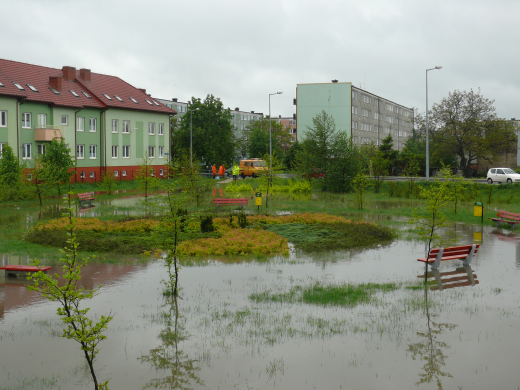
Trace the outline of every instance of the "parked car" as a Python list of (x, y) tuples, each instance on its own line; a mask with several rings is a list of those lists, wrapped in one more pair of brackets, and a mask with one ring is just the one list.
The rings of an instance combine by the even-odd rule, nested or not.
[(513, 170), (509, 168), (490, 168), (487, 173), (487, 181), (490, 185), (494, 182), (501, 183), (513, 183), (515, 182), (520, 183), (520, 175)]

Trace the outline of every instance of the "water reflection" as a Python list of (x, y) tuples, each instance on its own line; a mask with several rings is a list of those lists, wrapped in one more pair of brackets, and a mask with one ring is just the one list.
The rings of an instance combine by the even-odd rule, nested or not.
[(139, 360), (149, 363), (158, 371), (168, 371), (169, 375), (151, 380), (142, 388), (163, 388), (189, 390), (196, 384), (205, 385), (198, 375), (200, 368), (198, 365), (198, 360), (189, 358), (188, 354), (183, 351), (179, 346), (180, 343), (188, 339), (189, 335), (185, 328), (185, 319), (179, 315), (178, 301), (176, 297), (168, 305), (168, 310), (158, 317), (166, 323), (166, 328), (161, 331), (158, 338), (161, 340), (161, 345), (151, 350), (149, 355), (143, 356)]
[(441, 379), (444, 377), (453, 377), (449, 372), (444, 371), (445, 361), (447, 357), (442, 349), (448, 349), (449, 347), (446, 342), (439, 340), (439, 337), (443, 332), (452, 330), (458, 325), (446, 323), (436, 323), (431, 319), (437, 315), (430, 313), (431, 304), (428, 299), (428, 285), (427, 281), (429, 276), (426, 270), (424, 288), (424, 312), (426, 319), (426, 331), (416, 333), (419, 337), (419, 341), (415, 343), (409, 344), (407, 351), (412, 353), (412, 360), (418, 359), (424, 362), (423, 371), (418, 374), (420, 378), (416, 385), (435, 382), (438, 389), (443, 389)]
[(458, 267), (455, 271), (445, 272), (439, 272), (439, 270), (432, 270), (425, 274), (418, 275), (418, 278), (434, 278), (437, 285), (429, 287), (433, 291), (437, 290), (441, 291), (447, 289), (458, 287), (474, 286), (479, 283), (477, 276), (473, 271), (470, 265), (463, 265), (462, 267)]

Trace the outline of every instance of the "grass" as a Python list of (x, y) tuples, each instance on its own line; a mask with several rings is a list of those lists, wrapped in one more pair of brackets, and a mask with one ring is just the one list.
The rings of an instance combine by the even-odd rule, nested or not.
[(356, 285), (343, 283), (339, 284), (324, 285), (316, 281), (313, 285), (303, 286), (298, 285), (293, 287), (287, 292), (278, 294), (274, 294), (269, 291), (252, 294), (248, 297), (256, 303), (265, 302), (273, 302), (294, 303), (299, 302), (313, 305), (353, 307), (362, 304), (369, 303), (372, 297), (375, 292), (390, 292), (398, 289), (398, 286), (394, 283), (379, 284), (369, 283)]

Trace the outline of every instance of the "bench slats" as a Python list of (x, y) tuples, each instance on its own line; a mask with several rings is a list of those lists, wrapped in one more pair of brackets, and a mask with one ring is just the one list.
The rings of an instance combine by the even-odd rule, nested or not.
[(470, 265), (472, 257), (474, 257), (478, 250), (480, 244), (474, 244), (472, 245), (468, 245), (455, 247), (439, 248), (431, 250), (428, 258), (420, 258), (416, 260), (418, 261), (430, 264), (431, 268), (435, 270), (439, 268), (441, 261), (452, 260), (463, 260), (465, 265)]

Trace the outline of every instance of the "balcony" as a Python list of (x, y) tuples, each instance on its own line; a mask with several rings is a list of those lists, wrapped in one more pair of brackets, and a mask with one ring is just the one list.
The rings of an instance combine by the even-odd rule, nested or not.
[(63, 127), (55, 125), (38, 125), (35, 127), (35, 131), (34, 135), (35, 141), (51, 141), (55, 138), (60, 141), (62, 137), (62, 131)]

